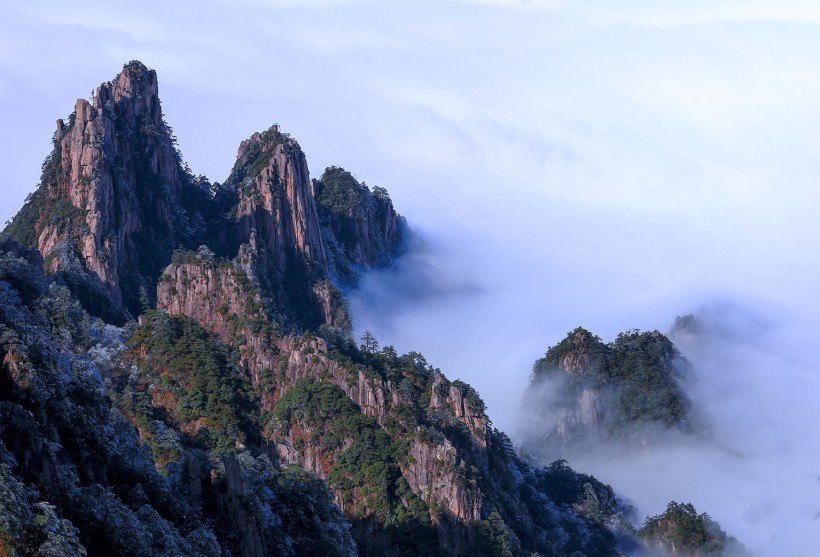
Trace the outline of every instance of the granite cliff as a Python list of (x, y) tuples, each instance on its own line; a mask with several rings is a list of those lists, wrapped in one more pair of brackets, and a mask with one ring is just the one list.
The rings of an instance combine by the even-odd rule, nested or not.
[(34, 224), (35, 242), (46, 261), (47, 272), (63, 274), (77, 294), (94, 312), (113, 321), (121, 322), (127, 317), (138, 314), (151, 303), (158, 273), (173, 250), (180, 244), (187, 244), (203, 233), (201, 218), (192, 207), (198, 194), (182, 166), (173, 138), (163, 118), (155, 72), (137, 62), (127, 64), (113, 81), (99, 85), (91, 100), (79, 99), (68, 121), (58, 120), (54, 140), (54, 149), (44, 165), (40, 208)]

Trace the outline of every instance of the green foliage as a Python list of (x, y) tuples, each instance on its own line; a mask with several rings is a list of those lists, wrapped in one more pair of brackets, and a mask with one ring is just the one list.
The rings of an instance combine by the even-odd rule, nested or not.
[(38, 241), (36, 225), (43, 211), (45, 200), (45, 187), (39, 187), (28, 195), (23, 206), (2, 231), (9, 234), (23, 245), (36, 248)]
[(659, 333), (641, 333), (637, 330), (619, 334), (613, 345), (611, 364), (607, 371), (610, 379), (620, 386), (617, 410), (617, 420), (633, 423), (655, 422), (670, 427), (677, 425), (686, 427), (689, 409), (688, 399), (677, 384), (679, 373), (676, 363), (683, 360), (670, 340)]
[(361, 338), (361, 350), (364, 352), (371, 353), (371, 354), (377, 351), (379, 346), (378, 342), (370, 330), (366, 330)]
[(50, 200), (48, 202), (44, 221), (46, 225), (51, 225), (56, 227), (57, 231), (61, 234), (71, 235), (78, 227), (86, 225), (81, 218), (84, 214), (83, 210), (73, 205), (68, 199), (62, 199)]
[(470, 385), (460, 380), (454, 380), (450, 384), (458, 389), (459, 389), (467, 404), (475, 413), (482, 414), (486, 411), (486, 406), (484, 402), (480, 397), (477, 391)]
[(152, 409), (154, 405), (162, 406), (170, 415), (172, 424), (186, 428), (195, 427), (191, 432), (200, 445), (220, 451), (229, 450), (237, 444), (259, 437), (253, 424), (256, 407), (248, 388), (241, 378), (241, 370), (236, 361), (236, 356), (216, 337), (206, 331), (193, 320), (183, 316), (172, 316), (152, 311), (147, 314), (143, 324), (136, 329), (128, 343), (129, 349), (143, 356), (138, 359), (139, 374), (131, 379), (132, 395), (138, 399), (149, 393), (153, 404), (129, 404), (125, 409), (138, 416), (149, 430), (151, 418), (162, 416)]
[(59, 226), (60, 232), (69, 231), (84, 213), (66, 200), (58, 199), (48, 199), (48, 188), (56, 184), (62, 166), (62, 149), (60, 141), (63, 135), (73, 128), (76, 118), (76, 113), (72, 112), (68, 118), (68, 123), (62, 134), (56, 132), (52, 140), (52, 150), (42, 163), (40, 181), (36, 189), (28, 195), (23, 206), (7, 225), (4, 231), (23, 244), (30, 247), (36, 247), (38, 239), (37, 235), (39, 230), (37, 226), (43, 216), (45, 224), (54, 224)]
[(586, 502), (590, 497), (590, 489), (596, 500), (601, 499), (610, 507), (615, 507), (616, 501), (612, 488), (601, 483), (593, 477), (586, 474), (579, 473), (571, 469), (565, 460), (558, 460), (538, 472), (539, 485), (557, 505), (574, 505)]
[[(26, 498), (14, 497), (18, 506), (10, 513), (23, 521), (18, 523), (18, 555), (84, 555), (83, 545), (90, 554), (156, 555), (161, 553), (147, 541), (165, 531), (177, 538), (193, 514), (184, 499), (173, 496), (168, 482), (158, 474), (132, 427), (126, 425), (105, 396), (100, 368), (111, 365), (111, 343), (116, 344), (118, 338), (100, 323), (90, 320), (65, 288), (59, 287), (40, 276), (49, 286), (24, 289), (41, 295), (21, 297), (8, 290), (9, 283), (0, 281), (3, 303), (0, 307), (0, 351), (15, 353), (15, 374), (2, 374), (3, 400), (0, 404), (0, 437), (9, 447), (14, 456), (0, 459), (13, 464), (5, 470), (15, 475), (0, 481), (7, 496), (15, 491), (14, 482), (26, 485)], [(152, 522), (144, 519), (124, 502), (151, 506), (163, 516)], [(178, 555), (195, 554), (183, 546)], [(12, 504), (1, 492), (2, 505)], [(55, 507), (35, 501), (48, 499)], [(24, 525), (33, 521), (34, 531)], [(19, 273), (19, 282), (29, 273)], [(24, 280), (38, 280), (34, 274)], [(15, 459), (25, 466), (14, 466)]]
[(714, 521), (705, 513), (698, 514), (691, 503), (678, 503), (673, 501), (668, 504), (665, 513), (647, 518), (643, 527), (639, 532), (640, 536), (652, 546), (669, 553), (706, 556), (711, 555), (715, 556), (722, 555), (725, 550), (731, 547), (740, 554), (742, 548), (738, 542), (724, 532), (720, 527), (718, 523)]
[(531, 380), (536, 381), (553, 374), (561, 368), (564, 361), (569, 357), (576, 367), (572, 372), (578, 376), (585, 376), (594, 375), (608, 365), (610, 354), (610, 348), (597, 336), (582, 328), (578, 327), (566, 335), (568, 336), (555, 346), (549, 348), (545, 356), (534, 363)]
[(492, 511), (486, 519), (481, 521), (478, 530), (479, 543), (477, 544), (479, 550), (478, 555), (482, 557), (513, 557), (521, 554), (520, 542), (513, 532), (505, 522), (497, 511)]
[(349, 216), (364, 200), (369, 193), (367, 186), (358, 182), (352, 174), (340, 167), (332, 166), (326, 169), (320, 178), (321, 186), (317, 194), (317, 203), (320, 208), (332, 214), (342, 216)]
[(385, 188), (374, 187), (372, 191), (363, 183), (359, 183), (352, 174), (339, 167), (332, 166), (327, 168), (320, 179), (313, 182), (317, 211), (322, 228), (322, 238), (331, 276), (346, 285), (353, 286), (357, 284), (359, 270), (388, 265), (398, 253), (405, 229), (403, 219), (397, 215)]
[(273, 416), (282, 432), (287, 433), (293, 419), (310, 427), (325, 428), (337, 420), (344, 420), (360, 416), (360, 409), (338, 387), (330, 383), (322, 381), (317, 381), (313, 378), (305, 378), (299, 380), (289, 389), (285, 393), (276, 405)]
[(417, 541), (412, 546), (417, 548), (429, 543), (433, 534), (426, 505), (414, 495), (400, 471), (398, 463), (407, 458), (408, 443), (391, 438), (374, 420), (362, 414), (360, 409), (336, 385), (306, 377), (296, 382), (277, 403), (273, 415), (276, 428), (283, 435), (291, 434), (320, 448), (328, 458), (329, 471), (327, 479), (346, 513), (358, 519), (371, 518), (384, 526), (390, 526), (392, 532)]
[(237, 160), (226, 183), (232, 184), (238, 189), (249, 179), (255, 179), (269, 163), (272, 154), (277, 145), (284, 144), (291, 140), (290, 136), (279, 131), (278, 125), (275, 125), (250, 141), (246, 150)]
[[(562, 461), (540, 470), (531, 468), (517, 456), (511, 442), (504, 434), (494, 430), (488, 447), (489, 470), (483, 470), (479, 480), (483, 495), (482, 509), (487, 509), (481, 529), (481, 542), (477, 550), (482, 556), (486, 546), (494, 547), (493, 551), (511, 551), (515, 554), (572, 555), (576, 552), (586, 555), (616, 555), (616, 544), (613, 535), (603, 524), (611, 522), (622, 513), (621, 507), (612, 494), (612, 490), (591, 477), (575, 472)], [(585, 509), (588, 492), (584, 485), (588, 483), (599, 502), (597, 516)], [(498, 517), (491, 517), (494, 510)]]

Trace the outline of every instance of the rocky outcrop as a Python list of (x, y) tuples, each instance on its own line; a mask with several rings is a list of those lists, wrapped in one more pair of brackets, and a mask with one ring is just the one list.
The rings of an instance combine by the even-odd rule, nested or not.
[(180, 252), (163, 272), (157, 287), (157, 308), (171, 315), (184, 315), (192, 318), (210, 332), (214, 333), (238, 350), (242, 364), (254, 384), (260, 384), (264, 373), (270, 374), (271, 369), (278, 369), (280, 358), (274, 335), (275, 327), (268, 318), (260, 292), (242, 268), (237, 264), (218, 259), (206, 248), (202, 248), (197, 252)]
[(333, 166), (326, 169), (320, 180), (313, 181), (320, 221), (322, 225), (328, 254), (329, 269), (332, 275), (344, 283), (350, 285), (356, 285), (360, 271), (389, 265), (399, 253), (409, 233), (404, 218), (397, 214), (385, 189), (379, 187), (369, 188), (364, 183), (360, 183), (348, 172), (341, 168)]
[(185, 315), (194, 319), (207, 330), (216, 334), (239, 351), (241, 361), (255, 385), (260, 385), (276, 371), (278, 377), (271, 383), (269, 379), (262, 394), (266, 408), (270, 408), (289, 386), (304, 377), (326, 377), (341, 388), (369, 416), (383, 417), (385, 413), (385, 389), (391, 388), (390, 384), (381, 385), (361, 373), (351, 375), (349, 369), (327, 357), (327, 347), (324, 339), (307, 336), (281, 336), (266, 314), (260, 292), (243, 270), (200, 250), (183, 254), (163, 272), (157, 291), (157, 308), (172, 315)]
[(412, 490), (422, 499), (447, 510), (460, 521), (469, 523), (480, 520), (482, 492), (478, 489), (474, 478), (467, 478), (465, 470), (467, 465), (451, 442), (446, 439), (440, 444), (425, 442), (417, 439), (411, 444), (409, 462), (402, 471)]
[(336, 313), (339, 308), (331, 306), (331, 297), (327, 289), (318, 287), (327, 274), (327, 263), (314, 198), (304, 154), (296, 141), (284, 134), (275, 125), (263, 133), (257, 133), (241, 143), (234, 168), (225, 185), (235, 192), (236, 204), (231, 210), (229, 254), (240, 254), (261, 287), (269, 296), (276, 309), (285, 319), (297, 317), (301, 323), (311, 328), (324, 324), (336, 325)]
[(252, 230), (256, 232), (255, 248), (262, 258), (262, 263), (268, 272), (284, 273), (293, 257), (298, 256), (306, 263), (324, 267), (325, 259), (317, 215), (305, 157), (297, 142), (279, 131), (277, 124), (265, 132), (256, 133), (240, 144), (234, 169), (227, 182), (237, 190), (239, 198), (236, 210), (237, 233), (240, 243), (247, 242)]
[[(362, 413), (379, 421), (383, 420), (387, 413), (386, 393), (392, 391), (392, 383), (382, 381), (366, 375), (362, 370), (354, 371), (327, 356), (327, 346), (322, 338), (284, 337), (277, 340), (277, 345), (283, 354), (287, 355), (282, 371), (286, 382), (292, 384), (301, 378), (312, 377), (324, 378), (342, 389), (351, 400), (358, 405)], [(280, 390), (285, 391), (287, 386), (283, 385)]]
[(542, 456), (545, 464), (557, 458), (568, 458), (591, 442), (598, 442), (609, 438), (649, 443), (658, 433), (670, 428), (688, 432), (691, 422), (690, 403), (678, 382), (684, 381), (689, 365), (669, 339), (657, 331), (648, 332), (630, 331), (621, 334), (611, 343), (605, 345), (598, 336), (578, 327), (534, 364), (531, 383), (525, 395), (525, 405), (528, 415), (525, 448), (529, 454)]
[(259, 294), (253, 288), (246, 274), (228, 263), (200, 259), (194, 256), (197, 260), (190, 262), (174, 262), (164, 270), (157, 288), (157, 307), (173, 315), (186, 315), (206, 325), (207, 329), (225, 339), (231, 342), (237, 333), (237, 318), (248, 319), (267, 320)]
[(535, 364), (538, 369), (549, 367), (557, 368), (568, 374), (580, 375), (594, 373), (607, 363), (607, 348), (600, 338), (586, 330), (579, 327), (573, 331), (557, 346), (548, 351), (545, 358)]
[(44, 165), (43, 184), (45, 199), (36, 222), (37, 244), (49, 272), (83, 274), (82, 282), (100, 286), (119, 310), (121, 319), (129, 313), (136, 316), (151, 300), (157, 276), (170, 257), (171, 251), (194, 233), (183, 205), (184, 173), (172, 138), (162, 116), (156, 73), (137, 62), (132, 62), (112, 81), (98, 86), (91, 100), (79, 99), (69, 121), (58, 120), (54, 140), (54, 150)]
[(458, 420), (467, 426), (474, 440), (481, 449), (486, 449), (490, 433), (489, 421), (485, 413), (485, 406), (473, 388), (459, 381), (450, 382), (440, 373), (435, 373), (431, 390), (430, 408), (434, 410), (446, 409)]

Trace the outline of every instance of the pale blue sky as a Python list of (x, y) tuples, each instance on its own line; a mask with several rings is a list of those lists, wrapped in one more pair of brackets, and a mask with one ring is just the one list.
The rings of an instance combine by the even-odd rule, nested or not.
[[(818, 265), (815, 253), (820, 240), (820, 3), (791, 1), (678, 1), (294, 2), (243, 1), (118, 3), (83, 1), (11, 3), (0, 20), (0, 113), (7, 128), (0, 141), (0, 165), (5, 169), (0, 221), (11, 217), (37, 182), (56, 119), (67, 116), (76, 102), (134, 58), (157, 70), (166, 119), (175, 130), (184, 157), (194, 171), (220, 181), (228, 175), (240, 140), (276, 122), (301, 142), (314, 177), (330, 164), (342, 165), (369, 184), (387, 187), (400, 211), (429, 239), (433, 252), (406, 266), (433, 285), (438, 294), (397, 297), (384, 280), (372, 279), (378, 295), (356, 303), (358, 328), (371, 327), (383, 343), (420, 351), (452, 377), (461, 377), (479, 387), (498, 426), (510, 430), (532, 361), (574, 327), (582, 324), (608, 340), (629, 327), (666, 330), (676, 315), (729, 302), (765, 314), (780, 339), (789, 336), (817, 345)], [(728, 510), (706, 509), (748, 543), (772, 555), (776, 519), (767, 530)], [(803, 393), (815, 387), (818, 355), (798, 350), (776, 380)], [(809, 457), (794, 447), (789, 462), (795, 474), (810, 473)], [(819, 539), (813, 523), (792, 539)], [(686, 484), (679, 498), (706, 488)], [(785, 503), (779, 521), (798, 511)], [(761, 493), (747, 508), (773, 495)]]

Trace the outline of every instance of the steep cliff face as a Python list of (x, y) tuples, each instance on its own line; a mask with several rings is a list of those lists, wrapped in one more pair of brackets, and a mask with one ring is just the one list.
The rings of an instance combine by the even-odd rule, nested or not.
[(485, 413), (485, 407), (483, 402), (475, 391), (468, 385), (460, 381), (450, 382), (440, 373), (435, 373), (431, 390), (430, 410), (439, 411), (443, 410), (451, 413), (459, 421), (466, 425), (476, 443), (483, 449), (487, 448), (488, 440), (491, 432), (490, 423)]
[(692, 419), (689, 401), (679, 384), (685, 378), (689, 364), (668, 338), (656, 331), (643, 333), (632, 331), (620, 334), (614, 342), (606, 344), (586, 330), (578, 328), (536, 362), (525, 399), (525, 409), (529, 413), (526, 450), (547, 462), (555, 459), (568, 457), (588, 444), (611, 438), (622, 440), (635, 439), (645, 442), (660, 431), (670, 428), (688, 432)]
[(327, 249), (330, 272), (346, 285), (355, 285), (360, 271), (388, 265), (400, 252), (409, 234), (404, 218), (397, 214), (386, 191), (379, 187), (369, 188), (355, 179), (349, 172), (336, 166), (327, 168), (320, 179), (313, 182), (319, 216)]
[(314, 328), (324, 323), (331, 324), (339, 308), (332, 305), (334, 300), (327, 287), (319, 288), (319, 284), (327, 275), (327, 265), (313, 192), (304, 155), (297, 142), (282, 132), (275, 125), (263, 133), (257, 133), (241, 143), (234, 168), (225, 185), (235, 192), (235, 205), (231, 211), (229, 251), (231, 257), (243, 251), (250, 270), (285, 322), (296, 318), (309, 328)]
[(54, 150), (44, 165), (42, 201), (35, 225), (37, 247), (45, 258), (47, 270), (52, 273), (64, 273), (70, 277), (69, 283), (93, 312), (115, 321), (138, 313), (151, 302), (158, 274), (177, 245), (187, 243), (198, 231), (192, 218), (183, 206), (183, 190), (189, 183), (162, 115), (155, 72), (133, 61), (112, 81), (98, 87), (91, 101), (79, 99), (68, 122), (58, 120), (54, 140)]
[(226, 182), (238, 191), (239, 199), (236, 209), (237, 239), (238, 243), (247, 243), (252, 229), (256, 232), (257, 249), (264, 246), (260, 251), (263, 268), (271, 273), (284, 272), (296, 256), (307, 265), (314, 265), (323, 270), (325, 261), (315, 204), (305, 157), (297, 142), (279, 131), (278, 124), (262, 133), (256, 133), (240, 144), (235, 165), (231, 175)]
[(268, 323), (261, 297), (243, 270), (223, 260), (218, 260), (208, 253), (183, 252), (164, 270), (157, 287), (157, 308), (174, 315), (186, 315), (205, 325), (208, 330), (229, 341), (236, 341), (235, 335), (240, 331), (238, 319)]

